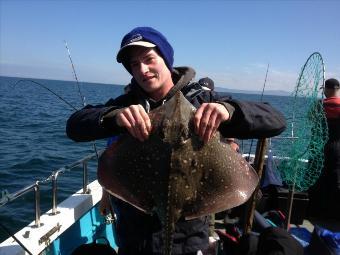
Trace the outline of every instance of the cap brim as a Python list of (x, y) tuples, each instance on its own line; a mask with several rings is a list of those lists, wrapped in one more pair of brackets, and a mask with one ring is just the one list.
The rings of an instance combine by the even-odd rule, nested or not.
[(203, 90), (210, 91), (211, 91), (211, 89), (205, 86), (201, 86)]
[(152, 43), (145, 41), (135, 41), (137, 42), (132, 42), (122, 47), (119, 51), (117, 55), (117, 59), (118, 63), (121, 63), (124, 59), (126, 51), (126, 49), (132, 46), (139, 46), (143, 47), (150, 48), (156, 47), (156, 45)]

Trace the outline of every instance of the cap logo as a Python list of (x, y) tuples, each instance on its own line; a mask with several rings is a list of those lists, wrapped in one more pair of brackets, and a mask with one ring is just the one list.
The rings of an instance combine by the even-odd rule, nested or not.
[(143, 38), (141, 34), (135, 34), (135, 36), (134, 34), (128, 42), (129, 43), (130, 43), (142, 40)]

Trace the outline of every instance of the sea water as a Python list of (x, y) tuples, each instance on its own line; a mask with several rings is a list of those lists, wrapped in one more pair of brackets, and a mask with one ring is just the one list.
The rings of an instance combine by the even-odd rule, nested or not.
[[(123, 86), (92, 83), (80, 83), (79, 88), (76, 82), (67, 81), (32, 79), (24, 79), (16, 84), (22, 78), (0, 77), (0, 192), (7, 191), (11, 193), (15, 192), (38, 181), (45, 180), (54, 171), (84, 157), (89, 154), (94, 153), (93, 142), (76, 143), (67, 138), (65, 131), (66, 121), (75, 109), (83, 108), (82, 97), (84, 97), (86, 104), (97, 104), (104, 103), (110, 98), (114, 98), (123, 93)], [(0, 222), (6, 226), (13, 233), (34, 220), (34, 193), (30, 192), (25, 195), (0, 207)], [(68, 196), (82, 187), (82, 168), (78, 167), (58, 177), (58, 203)], [(41, 209), (44, 213), (51, 208), (52, 203), (50, 182), (41, 185)], [(289, 102), (289, 97), (279, 96), (269, 96), (265, 95), (262, 100), (268, 102), (278, 109), (284, 112)], [(261, 96), (252, 94), (232, 94), (233, 98), (251, 101), (260, 101)], [(89, 172), (91, 181), (96, 179), (96, 171), (95, 166), (90, 165)], [(0, 242), (9, 236), (0, 228)], [(95, 141), (98, 148), (104, 148), (105, 140)], [(32, 80), (41, 84), (55, 93), (50, 92), (46, 89), (28, 80)], [(242, 148), (247, 154), (250, 146)], [(254, 152), (256, 145), (255, 140), (251, 151)], [(62, 101), (58, 96), (67, 101), (71, 106)], [(244, 143), (250, 144), (249, 140)]]

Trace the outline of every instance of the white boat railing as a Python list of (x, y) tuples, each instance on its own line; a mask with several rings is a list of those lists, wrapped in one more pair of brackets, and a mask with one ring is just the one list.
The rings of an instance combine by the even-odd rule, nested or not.
[(104, 149), (96, 153), (90, 154), (83, 158), (70, 164), (60, 168), (57, 170), (52, 172), (50, 176), (43, 180), (37, 181), (33, 184), (29, 185), (18, 191), (10, 194), (7, 190), (1, 191), (0, 204), (0, 208), (10, 202), (20, 197), (33, 190), (34, 191), (35, 209), (35, 223), (34, 227), (40, 227), (40, 218), (41, 214), (40, 203), (40, 185), (51, 182), (52, 184), (52, 215), (58, 214), (57, 205), (57, 191), (58, 189), (57, 184), (57, 180), (60, 174), (71, 171), (72, 169), (81, 165), (83, 170), (82, 172), (83, 182), (83, 189), (82, 194), (90, 194), (91, 191), (88, 187), (89, 182), (88, 173), (88, 162), (102, 153)]

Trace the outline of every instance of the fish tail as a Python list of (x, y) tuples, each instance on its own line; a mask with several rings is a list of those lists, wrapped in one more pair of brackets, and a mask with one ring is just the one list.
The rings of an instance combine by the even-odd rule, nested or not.
[(168, 187), (167, 202), (165, 216), (164, 229), (163, 233), (164, 237), (164, 255), (171, 255), (172, 251), (172, 244), (175, 228), (175, 214), (174, 209), (175, 208), (171, 207), (171, 202), (173, 198), (172, 196), (173, 194), (173, 185), (169, 184)]
[(164, 233), (164, 255), (171, 255), (172, 251), (172, 243), (174, 234), (175, 226), (173, 222), (169, 221), (168, 221), (165, 226)]

